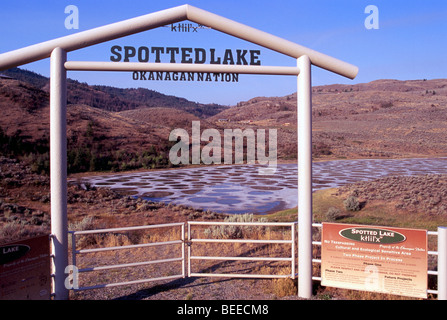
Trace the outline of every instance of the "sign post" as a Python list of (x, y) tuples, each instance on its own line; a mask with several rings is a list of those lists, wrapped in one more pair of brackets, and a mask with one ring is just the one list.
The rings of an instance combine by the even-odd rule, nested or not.
[(297, 64), (300, 71), (297, 83), (297, 106), (298, 142), (298, 250), (299, 254), (298, 267), (298, 295), (303, 298), (311, 298), (312, 294), (312, 100), (311, 77), (311, 63), (308, 56), (302, 56), (297, 60)]
[(438, 227), (438, 300), (447, 300), (447, 227)]
[(67, 202), (67, 159), (66, 106), (67, 102), (66, 93), (67, 88), (66, 83), (66, 70), (64, 66), (67, 55), (63, 49), (59, 48), (55, 48), (51, 55), (50, 98), (50, 177), (51, 199), (51, 225), (53, 253), (54, 292), (56, 300), (64, 300), (68, 299), (68, 290), (65, 286), (65, 269), (68, 264), (68, 237)]

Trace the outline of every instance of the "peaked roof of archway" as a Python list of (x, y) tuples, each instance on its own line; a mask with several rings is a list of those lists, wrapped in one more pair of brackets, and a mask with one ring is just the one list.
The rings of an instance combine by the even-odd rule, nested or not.
[(186, 4), (184, 5), (160, 11), (81, 32), (0, 54), (0, 71), (50, 57), (51, 53), (57, 46), (68, 52), (73, 51), (115, 39), (120, 38), (174, 23), (186, 20), (203, 25), (241, 39), (257, 44), (264, 47), (295, 58), (305, 55), (309, 57), (312, 64), (319, 67), (351, 79), (355, 78), (358, 72), (358, 68), (348, 63), (300, 45), (212, 13)]

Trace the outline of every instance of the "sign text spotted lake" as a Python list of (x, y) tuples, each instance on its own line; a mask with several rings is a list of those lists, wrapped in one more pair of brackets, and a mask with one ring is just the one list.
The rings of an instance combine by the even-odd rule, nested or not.
[[(213, 48), (208, 49), (187, 47), (153, 47), (141, 46), (137, 47), (131, 46), (120, 46), (116, 45), (111, 47), (111, 52), (110, 61), (114, 62), (167, 63), (201, 64), (222, 65), (244, 65), (257, 66), (261, 65), (260, 54), (261, 56), (261, 50), (233, 49), (228, 49), (217, 51)], [(152, 72), (136, 71), (132, 73), (132, 80), (174, 81), (239, 82), (239, 74), (233, 73), (177, 72)]]

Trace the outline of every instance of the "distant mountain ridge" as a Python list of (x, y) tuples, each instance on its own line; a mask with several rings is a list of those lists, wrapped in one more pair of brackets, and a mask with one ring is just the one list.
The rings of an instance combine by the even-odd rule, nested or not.
[[(355, 158), (387, 158), (447, 156), (447, 79), (430, 79), (408, 80), (380, 79), (372, 82), (348, 85), (344, 84), (335, 84), (312, 87), (312, 128), (313, 154), (315, 158), (334, 158), (338, 159)], [(236, 107), (230, 108), (206, 120), (210, 122), (226, 119), (221, 125), (229, 128), (239, 126), (250, 128), (276, 128), (278, 132), (278, 156), (291, 157), (297, 154), (297, 92), (283, 97), (256, 97), (249, 100), (239, 102)]]
[[(122, 89), (104, 86), (92, 86), (69, 79), (67, 118), (67, 129), (69, 156), (72, 164), (71, 172), (98, 170), (117, 170), (144, 168), (158, 168), (170, 166), (168, 155), (174, 142), (168, 139), (174, 128), (183, 128), (192, 136), (192, 121), (200, 121), (200, 129), (217, 129), (223, 138), (226, 130), (246, 130), (247, 134), (258, 129), (277, 130), (277, 159), (295, 161), (297, 156), (297, 105), (296, 92), (283, 97), (255, 97), (231, 107), (203, 105), (145, 89)], [(315, 159), (387, 158), (447, 156), (447, 79), (394, 80), (388, 78), (365, 83), (348, 85), (336, 84), (312, 87), (312, 152)], [(0, 108), (3, 113), (0, 119), (0, 141), (14, 153), (30, 150), (21, 157), (40, 161), (38, 168), (46, 166), (47, 156), (41, 153), (48, 149), (49, 125), (49, 86), (47, 78), (31, 72), (18, 69), (13, 69), (3, 74), (15, 79), (0, 79)], [(204, 147), (208, 142), (202, 141)]]
[[(72, 79), (68, 79), (68, 87), (67, 98), (69, 104), (84, 104), (96, 108), (104, 110), (117, 112), (145, 108), (152, 108), (157, 107), (170, 108), (182, 110), (192, 114), (200, 118), (206, 118), (217, 114), (229, 108), (218, 104), (203, 104), (190, 101), (186, 99), (163, 94), (156, 91), (144, 88), (134, 88), (126, 89), (100, 85), (89, 85)], [(17, 68), (13, 68), (2, 72), (5, 75), (30, 84), (49, 93), (49, 78), (41, 75), (34, 72)]]

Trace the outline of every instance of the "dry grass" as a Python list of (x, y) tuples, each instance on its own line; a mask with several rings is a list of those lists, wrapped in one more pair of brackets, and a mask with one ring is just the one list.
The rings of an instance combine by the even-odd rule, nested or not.
[[(129, 263), (158, 260), (181, 256), (181, 245), (173, 245), (111, 251), (81, 255), (77, 259), (79, 268), (88, 268), (92, 266)], [(113, 269), (105, 271), (84, 273), (80, 275), (79, 286), (85, 286), (134, 280), (145, 278), (167, 277), (182, 274), (182, 262), (173, 262), (119, 269)], [(190, 246), (192, 256), (204, 256), (263, 257), (278, 257), (290, 254), (291, 245), (267, 244), (228, 243), (195, 243)], [(191, 269), (192, 273), (232, 273), (270, 275), (275, 274), (283, 275), (291, 273), (290, 262), (228, 261), (219, 259), (217, 260), (192, 260)], [(180, 227), (169, 229), (152, 229), (132, 235), (128, 233), (119, 233), (91, 235), (82, 237), (77, 241), (78, 249), (89, 248), (123, 246), (139, 243), (150, 243), (171, 241), (180, 239)], [(269, 240), (274, 239), (290, 239), (290, 234), (280, 229), (252, 227), (252, 228), (244, 227), (238, 238), (259, 239)], [(293, 280), (289, 279), (267, 280), (271, 284), (264, 289), (265, 294), (273, 294), (277, 299), (296, 293), (296, 287)], [(210, 232), (208, 228), (200, 226), (193, 226), (193, 239), (201, 238)], [(228, 239), (228, 233), (224, 233), (222, 238)], [(75, 298), (81, 298), (80, 294), (76, 294)], [(193, 295), (189, 293), (188, 297), (192, 299)]]

